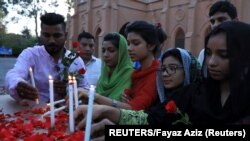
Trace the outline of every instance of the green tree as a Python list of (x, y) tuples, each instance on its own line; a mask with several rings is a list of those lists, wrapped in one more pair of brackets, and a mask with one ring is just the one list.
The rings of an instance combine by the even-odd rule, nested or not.
[(75, 2), (74, 4), (74, 0), (65, 0), (65, 2), (68, 8), (68, 11), (66, 12), (71, 13), (72, 8), (73, 9)]
[(25, 26), (21, 33), (22, 33), (23, 37), (27, 39), (30, 39), (31, 37), (30, 29), (27, 28), (27, 26)]
[[(56, 7), (58, 7), (58, 3), (57, 0), (48, 0), (50, 1), (44, 0), (8, 0), (9, 4), (12, 4), (12, 9), (16, 11), (17, 11), (18, 15), (25, 17), (29, 17), (29, 18), (34, 20), (35, 24), (35, 33), (37, 40), (38, 38), (38, 23), (39, 17), (42, 13), (43, 14), (47, 12), (44, 8), (46, 4), (47, 5), (51, 8)], [(11, 18), (13, 19), (11, 20), (17, 20), (18, 22), (19, 18), (16, 16), (15, 16)]]
[(8, 5), (4, 0), (0, 0), (0, 36), (1, 34), (5, 29), (5, 22), (4, 24), (3, 20), (6, 15), (7, 17), (8, 11), (7, 9)]
[(7, 15), (8, 13), (8, 8), (7, 10), (8, 6), (8, 3), (4, 0), (0, 0), (0, 19)]
[(6, 34), (6, 36), (5, 36), (3, 41), (3, 45), (9, 48), (12, 48), (12, 52), (14, 56), (18, 56), (22, 51), (24, 49), (28, 47), (32, 47), (37, 42), (36, 38), (32, 37), (31, 37), (28, 39), (22, 36), (23, 35), (13, 34)]
[(6, 28), (3, 24), (2, 26), (0, 22), (0, 46), (3, 46), (4, 41), (6, 34)]

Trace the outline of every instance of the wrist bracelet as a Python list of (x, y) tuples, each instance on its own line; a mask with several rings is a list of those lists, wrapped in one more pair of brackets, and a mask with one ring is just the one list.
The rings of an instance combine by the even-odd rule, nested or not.
[(117, 107), (117, 105), (118, 101), (114, 99), (112, 99), (112, 105), (113, 107)]

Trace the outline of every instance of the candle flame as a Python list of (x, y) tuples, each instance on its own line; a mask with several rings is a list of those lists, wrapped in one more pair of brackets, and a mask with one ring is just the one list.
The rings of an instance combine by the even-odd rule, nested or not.
[(69, 80), (73, 79), (72, 78), (69, 74), (68, 79)]
[(73, 76), (73, 80), (76, 80), (75, 76)]
[(30, 66), (29, 71), (32, 72), (32, 68)]
[(52, 80), (52, 76), (50, 75), (49, 74), (49, 79)]

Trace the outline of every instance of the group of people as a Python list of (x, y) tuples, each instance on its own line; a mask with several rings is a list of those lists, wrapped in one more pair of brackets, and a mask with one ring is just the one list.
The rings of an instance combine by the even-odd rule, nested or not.
[[(88, 91), (90, 83), (96, 85), (95, 104), (93, 108), (93, 138), (104, 139), (104, 136), (99, 131), (103, 130), (105, 124), (154, 125), (169, 126), (182, 117), (180, 115), (169, 111), (165, 108), (170, 102), (174, 102), (180, 111), (186, 113), (189, 117), (190, 123), (194, 124), (249, 124), (250, 108), (249, 98), (250, 88), (248, 85), (250, 82), (250, 74), (249, 70), (250, 64), (250, 25), (237, 20), (237, 12), (235, 7), (228, 1), (217, 1), (210, 9), (209, 14), (212, 30), (206, 37), (204, 45), (204, 58), (201, 63), (189, 51), (179, 48), (170, 48), (157, 54), (163, 42), (167, 39), (166, 36), (159, 27), (146, 21), (134, 21), (127, 24), (124, 31), (125, 36), (116, 32), (108, 33), (104, 36), (102, 44), (102, 60), (93, 56), (95, 41), (93, 36), (87, 32), (83, 32), (79, 34), (78, 39), (80, 45), (77, 49), (83, 52), (80, 56), (75, 58), (72, 63), (68, 68), (69, 72), (77, 72), (81, 69), (86, 69), (86, 73), (82, 76), (78, 87), (79, 97), (85, 102), (88, 98)], [(65, 23), (64, 19), (61, 15), (53, 13), (47, 13), (41, 17), (41, 37), (43, 45), (25, 49), (19, 56), (15, 65), (6, 75), (6, 80), (9, 92), (12, 97), (18, 101), (21, 99), (27, 99), (34, 100), (38, 98), (46, 103), (49, 99), (48, 86), (48, 75), (58, 78), (58, 71), (54, 66), (61, 66), (64, 56), (68, 56), (69, 52), (64, 45), (66, 37)], [(88, 106), (83, 104), (76, 109), (74, 115), (76, 119), (82, 118), (76, 121), (78, 130), (84, 128)], [(65, 81), (55, 79), (55, 98), (60, 99), (66, 97), (66, 85)], [(34, 87), (29, 83), (30, 79), (29, 72), (29, 67), (33, 68), (36, 87)], [(139, 68), (134, 68), (133, 62), (139, 62)], [(95, 132), (97, 132), (99, 136), (95, 136)], [(65, 69), (62, 66), (58, 69)]]

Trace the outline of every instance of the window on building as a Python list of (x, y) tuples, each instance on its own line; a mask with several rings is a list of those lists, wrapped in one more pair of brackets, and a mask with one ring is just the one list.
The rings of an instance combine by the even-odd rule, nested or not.
[(175, 47), (183, 48), (184, 49), (185, 48), (184, 44), (185, 46), (185, 35), (183, 30), (182, 29), (178, 29), (178, 31), (176, 33), (175, 43)]

